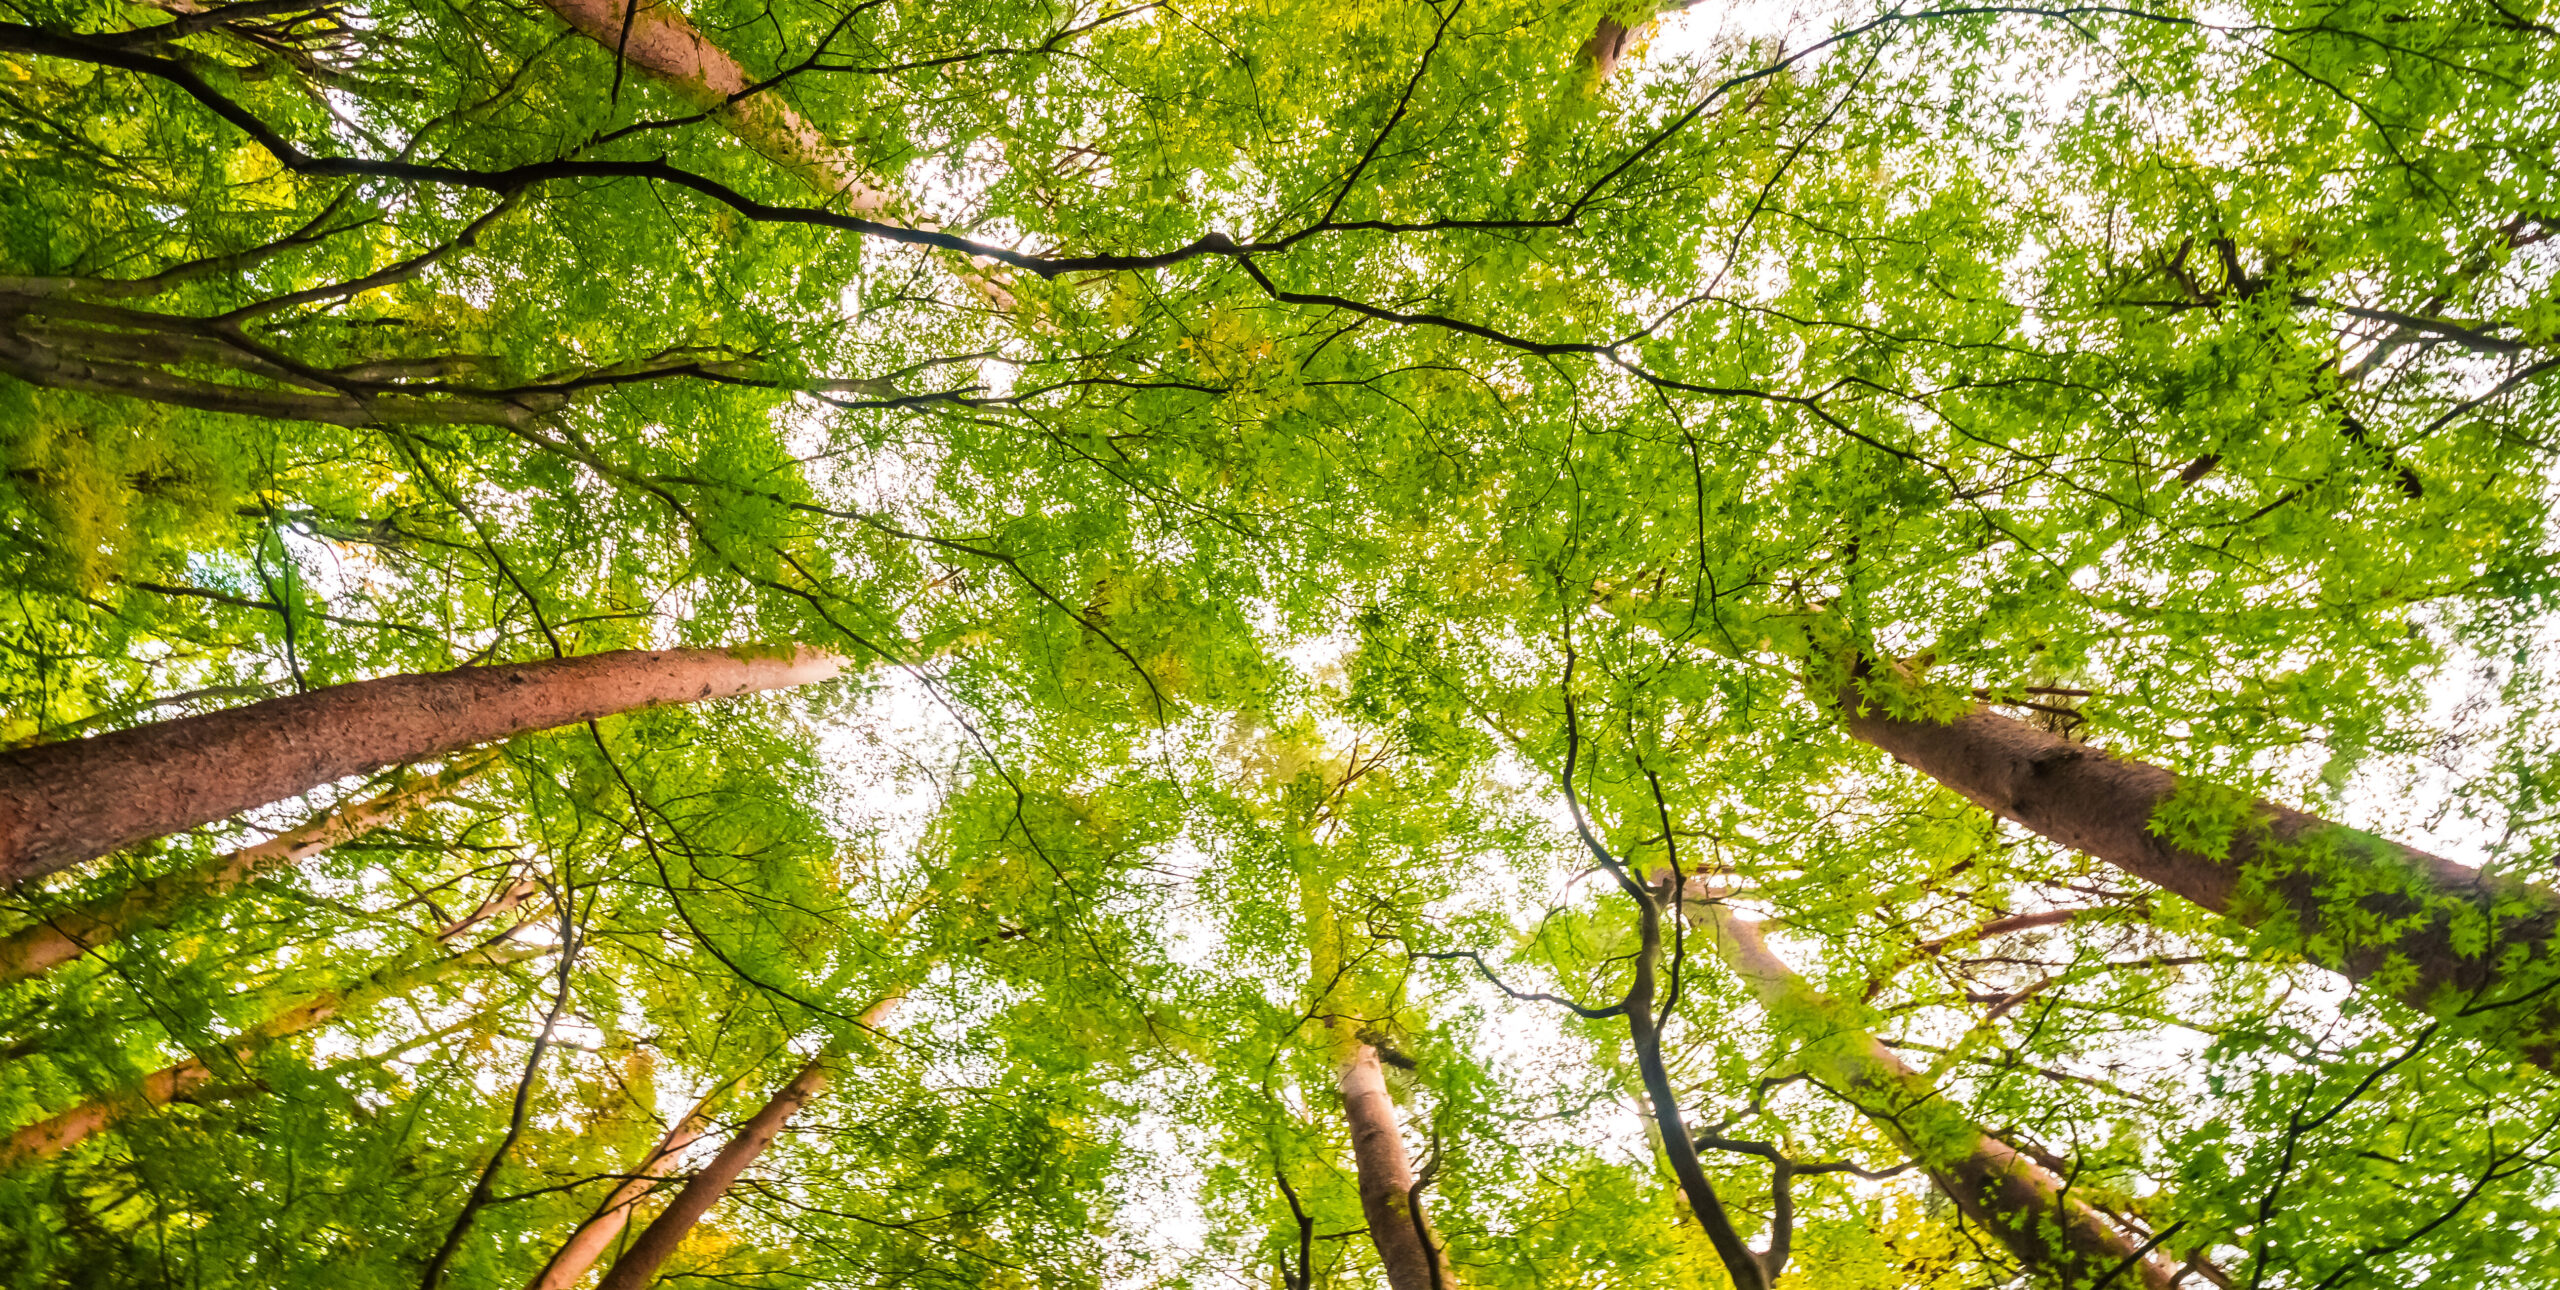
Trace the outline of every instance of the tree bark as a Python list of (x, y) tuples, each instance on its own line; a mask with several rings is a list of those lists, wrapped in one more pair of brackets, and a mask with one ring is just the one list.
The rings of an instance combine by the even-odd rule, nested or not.
[(677, 1155), (703, 1134), (705, 1107), (699, 1106), (669, 1129), (629, 1178), (612, 1192), (598, 1212), (579, 1227), (530, 1284), (528, 1290), (573, 1290), (626, 1226), (637, 1204), (673, 1166)]
[[(695, 1226), (784, 1129), (800, 1108), (829, 1085), (831, 1066), (841, 1055), (832, 1049), (811, 1060), (738, 1130), (706, 1167), (690, 1179), (669, 1204), (627, 1248), (599, 1284), (598, 1290), (647, 1290)], [(865, 1027), (877, 1027), (898, 1005), (901, 996), (892, 996), (873, 1006), (861, 1019)]]
[[(267, 1045), (422, 987), (465, 967), (500, 965), (548, 952), (539, 947), (500, 943), (408, 967), (393, 966), (348, 989), (326, 992), (257, 1024), (223, 1045), (233, 1061), (246, 1063)], [(0, 1169), (13, 1168), (60, 1154), (132, 1115), (182, 1099), (212, 1080), (216, 1074), (208, 1061), (199, 1056), (149, 1074), (136, 1083), (15, 1131), (0, 1152)], [(519, 891), (500, 898), (510, 904), (521, 895)]]
[(1597, 81), (1605, 81), (1611, 77), (1641, 28), (1651, 25), (1642, 22), (1635, 30), (1605, 14), (1598, 22), (1593, 35), (1579, 49), (1578, 56), (1595, 70)]
[(484, 770), (490, 762), (483, 757), (458, 763), (433, 776), (330, 813), (299, 828), (193, 868), (176, 871), (56, 914), (0, 939), (0, 986), (40, 976), (108, 941), (166, 925), (191, 903), (227, 891), (270, 871), (297, 865), (451, 792)]
[[(471, 424), (521, 429), (568, 404), (569, 397), (560, 391), (528, 390), (516, 393), (425, 395), (385, 391), (356, 394), (282, 390), (195, 378), (148, 366), (88, 358), (29, 335), (0, 316), (0, 372), (38, 386), (84, 393), (131, 398), (226, 414), (357, 427)], [(252, 372), (252, 366), (234, 362), (233, 367)]]
[[(922, 230), (934, 229), (935, 223), (901, 212), (899, 195), (870, 182), (859, 163), (829, 141), (822, 130), (792, 107), (777, 86), (750, 91), (756, 82), (732, 54), (700, 32), (670, 0), (542, 0), (565, 23), (710, 116), (738, 140), (850, 214)], [(982, 265), (970, 267), (963, 275), (1000, 310), (1011, 311), (1017, 301), (998, 275)]]
[(147, 839), (220, 819), (342, 778), (503, 738), (637, 709), (795, 686), (836, 676), (850, 662), (843, 656), (802, 648), (778, 655), (750, 650), (625, 651), (358, 682), (91, 737), (0, 754), (0, 884), (15, 885)]
[(1683, 903), (1693, 922), (1708, 930), (1722, 959), (1751, 989), (1768, 1011), (1816, 1031), (1802, 1051), (1802, 1065), (1908, 1150), (1968, 1219), (1992, 1234), (2041, 1281), (2065, 1287), (2089, 1287), (2112, 1275), (2111, 1285), (2168, 1290), (2173, 1272), (2085, 1202), (2070, 1195), (2064, 1180), (1980, 1127), (1852, 1018), (1850, 1010), (1812, 988), (1769, 950), (1757, 927), (1711, 898)]
[(2554, 991), (2547, 952), (2560, 921), (2560, 895), (2538, 885), (2494, 875), (2261, 799), (2246, 804), (2246, 821), (2222, 855), (2187, 849), (2152, 827), (2181, 784), (2169, 770), (2070, 741), (1979, 707), (1948, 723), (1896, 719), (1864, 701), (1854, 686), (1838, 699), (1851, 733), (2004, 818), (2268, 935), (2286, 948), (2359, 982), (2380, 977), (2391, 994), (2424, 1011), (2491, 1013), (2490, 1034), (2536, 1064), (2550, 1067), (2560, 1029), (2560, 991)]
[(847, 213), (870, 218), (884, 214), (895, 203), (894, 195), (865, 181), (856, 165), (825, 138), (825, 133), (795, 110), (775, 87), (747, 93), (755, 81), (735, 58), (692, 25), (680, 9), (665, 0), (543, 0), (567, 24), (712, 117), (740, 141), (829, 199), (841, 197)]
[(1411, 1203), (1415, 1180), (1375, 1046), (1354, 1041), (1339, 1067), (1339, 1087), (1351, 1135), (1360, 1198), (1372, 1241), (1384, 1265), (1391, 1290), (1444, 1290), (1451, 1285), (1444, 1254)]
[(1594, 83), (1606, 83), (1636, 44), (1650, 39), (1660, 18), (1688, 10), (1697, 0), (1663, 0), (1634, 18), (1632, 24), (1619, 22), (1615, 17), (1605, 14), (1599, 19), (1592, 36), (1577, 50), (1577, 58), (1595, 72)]
[(1305, 991), (1310, 1015), (1321, 1015), (1327, 1055), (1336, 1072), (1337, 1086), (1351, 1135), (1357, 1188), (1371, 1241), (1387, 1274), (1390, 1290), (1437, 1290), (1450, 1284), (1444, 1255), (1414, 1205), (1415, 1178), (1375, 1046), (1361, 1038), (1346, 1018), (1328, 1014), (1333, 993), (1342, 987), (1345, 971), (1329, 885), (1314, 862), (1316, 847), (1311, 833), (1302, 830), (1294, 837), (1302, 930), (1309, 949), (1309, 972)]

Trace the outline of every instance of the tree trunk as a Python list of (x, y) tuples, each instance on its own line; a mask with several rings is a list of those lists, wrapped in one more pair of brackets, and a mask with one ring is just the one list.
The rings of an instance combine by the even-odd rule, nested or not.
[[(830, 1083), (829, 1067), (840, 1056), (833, 1049), (811, 1060), (736, 1133), (705, 1168), (691, 1178), (670, 1203), (628, 1247), (599, 1284), (598, 1290), (644, 1290), (655, 1282), (663, 1265), (673, 1256), (694, 1227), (782, 1131), (799, 1109)], [(861, 1019), (865, 1027), (877, 1027), (898, 1005), (901, 996), (892, 996), (873, 1006)]]
[[(566, 24), (718, 121), (734, 137), (851, 215), (921, 230), (935, 229), (935, 223), (900, 211), (900, 196), (869, 181), (858, 161), (828, 141), (825, 132), (794, 109), (775, 86), (748, 92), (755, 81), (733, 55), (699, 31), (670, 0), (542, 0)], [(1011, 311), (1017, 303), (1009, 288), (985, 265), (965, 268), (963, 276), (999, 310)]]
[(1595, 83), (1605, 83), (1635, 46), (1652, 38), (1660, 18), (1693, 8), (1697, 0), (1663, 0), (1637, 12), (1631, 23), (1623, 23), (1606, 13), (1600, 18), (1592, 35), (1577, 51), (1577, 58), (1593, 70)]
[(1339, 1087), (1350, 1129), (1360, 1198), (1372, 1241), (1384, 1265), (1391, 1290), (1442, 1290), (1451, 1285), (1444, 1256), (1411, 1202), (1415, 1181), (1375, 1046), (1354, 1041), (1339, 1068)]
[(2074, 743), (1980, 707), (1948, 724), (1894, 719), (1863, 703), (1853, 688), (1839, 700), (1851, 733), (2001, 816), (2278, 939), (2286, 948), (2359, 982), (2380, 974), (2397, 997), (2424, 1011), (2495, 1012), (2495, 1035), (2535, 1063), (2550, 1066), (2560, 1023), (2560, 997), (2542, 960), (2560, 922), (2560, 896), (2545, 887), (2493, 875), (2264, 800), (2248, 803), (2246, 822), (2222, 855), (2186, 849), (2152, 829), (2179, 782), (2163, 768)]
[(1770, 1013), (1821, 1032), (1805, 1044), (1801, 1063), (1911, 1153), (1966, 1217), (1996, 1237), (2039, 1281), (2078, 1289), (2108, 1278), (2130, 1290), (2168, 1290), (2172, 1272), (2094, 1209), (2070, 1194), (2063, 1179), (1984, 1130), (1855, 1021), (1851, 1010), (1815, 990), (1772, 954), (1755, 925), (1708, 898), (1683, 904), (1693, 921), (1709, 931), (1724, 962), (1748, 985)]
[(625, 651), (358, 682), (88, 738), (0, 753), (0, 884), (15, 885), (153, 837), (191, 828), (343, 778), (520, 734), (642, 708), (794, 686), (835, 676), (849, 664), (843, 656), (802, 648), (780, 655), (739, 650)]
[[(571, 402), (566, 392), (539, 389), (485, 394), (426, 394), (384, 390), (357, 394), (269, 388), (199, 378), (139, 364), (91, 358), (51, 343), (0, 316), (0, 372), (37, 386), (89, 394), (131, 398), (224, 414), (355, 427), (473, 424), (522, 429)], [(234, 363), (244, 374), (265, 375), (250, 364)]]
[(626, 1226), (636, 1205), (674, 1165), (676, 1156), (703, 1134), (705, 1106), (699, 1106), (669, 1129), (629, 1178), (612, 1192), (598, 1212), (579, 1227), (530, 1284), (529, 1290), (573, 1290)]
[(1324, 1016), (1323, 1031), (1352, 1140), (1357, 1187), (1372, 1244), (1380, 1256), (1391, 1290), (1437, 1290), (1450, 1284), (1444, 1256), (1414, 1205), (1415, 1180), (1376, 1047), (1360, 1038), (1347, 1019), (1330, 1013), (1332, 993), (1341, 987), (1345, 973), (1329, 885), (1314, 862), (1315, 845), (1309, 832), (1296, 835), (1298, 894), (1303, 933), (1309, 948), (1309, 973), (1305, 990), (1310, 1015)]
[(1641, 28), (1649, 26), (1650, 22), (1639, 24), (1639, 28), (1632, 29), (1606, 14), (1599, 19), (1593, 35), (1579, 48), (1578, 57), (1593, 68), (1597, 81), (1605, 81), (1611, 77)]
[(487, 767), (489, 758), (479, 757), (455, 764), (433, 776), (336, 811), (286, 833), (196, 867), (173, 872), (53, 915), (0, 939), (0, 986), (39, 976), (113, 939), (164, 926), (192, 902), (221, 893), (270, 871), (299, 864), (455, 790)]
[(734, 56), (705, 36), (669, 0), (543, 0), (567, 24), (712, 117), (741, 142), (831, 200), (840, 196), (847, 214), (880, 218), (894, 204), (895, 196), (862, 180), (858, 167), (827, 140), (823, 131), (798, 113), (775, 87), (745, 93), (754, 82)]
[(1664, 873), (1656, 887), (1648, 890), (1626, 880), (1622, 870), (1618, 872), (1626, 895), (1637, 903), (1639, 944), (1632, 958), (1633, 973), (1627, 989), (1613, 1008), (1628, 1023), (1631, 1054), (1635, 1058), (1655, 1136), (1680, 1190), (1683, 1203), (1697, 1221), (1736, 1290), (1766, 1290), (1782, 1270), (1792, 1238), (1791, 1230), (1780, 1231), (1775, 1205), (1767, 1253), (1754, 1252), (1742, 1236), (1706, 1174), (1670, 1076), (1657, 1015), (1659, 968), (1663, 955), (1663, 908), (1656, 893), (1670, 894), (1672, 877)]
[[(539, 947), (503, 944), (479, 948), (412, 967), (390, 967), (354, 987), (322, 994), (257, 1024), (225, 1044), (233, 1061), (246, 1063), (267, 1045), (430, 984), (464, 967), (501, 965), (549, 952)], [(134, 1084), (15, 1131), (0, 1152), (0, 1170), (55, 1156), (134, 1114), (182, 1099), (213, 1079), (215, 1071), (199, 1056), (152, 1073)], [(518, 892), (500, 898), (511, 904)]]

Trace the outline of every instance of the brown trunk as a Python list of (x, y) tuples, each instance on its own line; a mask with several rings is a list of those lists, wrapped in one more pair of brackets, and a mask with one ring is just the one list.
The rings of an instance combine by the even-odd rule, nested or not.
[[(350, 989), (327, 992), (257, 1024), (225, 1044), (231, 1060), (246, 1063), (268, 1044), (409, 992), (466, 967), (504, 964), (546, 952), (537, 947), (507, 944), (472, 950), (414, 967), (388, 969)], [(0, 1170), (56, 1155), (130, 1116), (186, 1097), (213, 1079), (214, 1071), (204, 1058), (192, 1058), (148, 1075), (136, 1083), (15, 1131), (0, 1152)], [(511, 904), (522, 893), (500, 897)]]
[(677, 1155), (703, 1134), (705, 1107), (699, 1106), (669, 1130), (627, 1180), (613, 1191), (597, 1214), (579, 1227), (530, 1284), (529, 1290), (573, 1290), (626, 1226), (636, 1205), (673, 1166)]
[(2549, 1066), (2560, 1024), (2560, 993), (2540, 991), (2549, 981), (2507, 979), (2513, 965), (2539, 961), (2560, 922), (2560, 897), (2545, 887), (2500, 877), (2269, 802), (2254, 801), (2225, 855), (2190, 850), (2153, 831), (2153, 822), (2180, 785), (2171, 771), (2078, 744), (1980, 707), (1948, 724), (1893, 719), (1864, 705), (1853, 691), (1840, 700), (1850, 732), (2004, 818), (2254, 928), (2283, 935), (2287, 948), (2356, 980), (2385, 974), (2399, 998), (2423, 1010), (2469, 1009), (2503, 995), (2522, 1004), (2496, 1009), (2498, 1037), (2538, 1064)]
[(893, 203), (892, 195), (861, 180), (858, 169), (773, 88), (746, 94), (754, 80), (730, 53), (700, 33), (672, 3), (653, 0), (543, 0), (567, 24), (717, 120), (738, 140), (830, 199), (841, 195), (847, 213), (867, 217), (879, 216)]
[(1381, 1257), (1391, 1290), (1444, 1290), (1450, 1283), (1444, 1255), (1413, 1208), (1412, 1195), (1415, 1181), (1375, 1046), (1357, 1042), (1339, 1068), (1339, 1087), (1350, 1129), (1360, 1198), (1372, 1242)]
[(140, 931), (164, 926), (192, 902), (219, 894), (270, 871), (299, 864), (453, 791), (486, 768), (487, 757), (461, 762), (436, 775), (332, 812), (299, 828), (193, 868), (174, 872), (61, 912), (0, 939), (0, 986), (39, 976), (103, 943)]
[(340, 779), (510, 736), (641, 708), (790, 687), (835, 676), (848, 664), (842, 656), (802, 648), (780, 656), (748, 650), (623, 651), (353, 683), (97, 736), (0, 754), (0, 884), (15, 885), (152, 837), (191, 828)]
[(1604, 14), (1599, 21), (1593, 34), (1578, 51), (1579, 57), (1593, 68), (1598, 80), (1604, 81), (1611, 77), (1637, 35), (1637, 31)]
[(1660, 0), (1655, 4), (1638, 9), (1631, 23), (1623, 23), (1605, 13), (1599, 20), (1592, 35), (1578, 50), (1578, 58), (1595, 71), (1595, 82), (1606, 82), (1636, 45), (1651, 38), (1660, 17), (1678, 13), (1694, 6), (1697, 0)]
[(1310, 954), (1306, 995), (1311, 1015), (1326, 1015), (1322, 1033), (1351, 1135), (1357, 1187), (1372, 1244), (1378, 1252), (1392, 1290), (1436, 1290), (1449, 1284), (1444, 1255), (1414, 1206), (1415, 1179), (1375, 1046), (1361, 1038), (1332, 993), (1342, 986), (1344, 966), (1329, 886), (1314, 862), (1316, 844), (1308, 832), (1296, 837), (1300, 913)]
[[(542, 0), (565, 23), (717, 120), (732, 136), (850, 214), (922, 230), (935, 229), (934, 222), (899, 213), (897, 195), (871, 183), (855, 160), (828, 141), (823, 131), (804, 117), (772, 86), (748, 93), (755, 81), (733, 55), (701, 33), (670, 0)], [(964, 276), (1000, 310), (1011, 310), (1017, 302), (998, 276), (982, 266), (972, 266)]]
[[(598, 1290), (646, 1290), (697, 1224), (785, 1127), (800, 1108), (829, 1085), (829, 1066), (839, 1057), (832, 1050), (810, 1061), (724, 1144), (719, 1153), (681, 1189), (665, 1209), (631, 1243), (599, 1284)], [(861, 1018), (865, 1027), (877, 1027), (901, 1001), (897, 995), (878, 1003)]]
[(2089, 1287), (2112, 1275), (2112, 1284), (2145, 1290), (2168, 1290), (2172, 1271), (2155, 1258), (2137, 1256), (2140, 1245), (2086, 1203), (2070, 1195), (2063, 1179), (1979, 1127), (1856, 1021), (1854, 1011), (1813, 989), (1770, 952), (1757, 927), (1710, 899), (1684, 904), (1693, 920), (1710, 932), (1722, 958), (1770, 1011), (1801, 1022), (1816, 1021), (1825, 1033), (1807, 1043), (1801, 1062), (1915, 1156), (1937, 1185), (1971, 1221), (1995, 1236), (2039, 1280), (2066, 1287)]

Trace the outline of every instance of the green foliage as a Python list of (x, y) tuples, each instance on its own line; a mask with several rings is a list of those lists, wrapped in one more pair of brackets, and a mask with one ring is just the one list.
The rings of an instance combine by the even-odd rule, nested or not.
[[(1665, 1063), (1690, 1127), (1815, 1163), (1940, 1165), (1982, 1129), (2049, 1167), (2134, 1242), (2256, 1288), (2555, 1280), (2551, 1080), (2381, 967), (2353, 993), (2314, 964), (2388, 957), (2434, 905), (2372, 840), (2403, 831), (2520, 881), (2544, 875), (2554, 841), (2552, 427), (2560, 410), (2560, 17), (2500, 0), (2035, 9), (1811, 7), (1791, 19), (1595, 3), (689, 4), (682, 18), (744, 78), (685, 77), (584, 35), (549, 6), (23, 3), (0, 31), (0, 744), (24, 748), (384, 675), (640, 646), (820, 647), (857, 661), (846, 681), (522, 736), (468, 788), (0, 994), (0, 1117), (15, 1128), (103, 1098), (132, 1113), (67, 1152), (0, 1172), (0, 1280), (12, 1285), (412, 1286), (451, 1240), (445, 1285), (524, 1284), (680, 1118), (709, 1118), (686, 1174), (814, 1053), (839, 1074), (690, 1237), (668, 1275), (738, 1285), (1296, 1285), (1300, 1288), (1377, 1283), (1334, 1080), (1345, 1050), (1380, 1043), (1432, 1223), (1469, 1286), (1727, 1285), (1651, 1130), (1624, 1020), (1592, 1018), (1637, 980), (1638, 888), (1670, 869), (1759, 921), (1802, 980), (1766, 997), (1677, 918), (1659, 949)], [(1842, 696), (1902, 719), (1949, 719), (1983, 703), (2179, 773), (2154, 834), (2207, 856), (2263, 833), (2262, 796), (2345, 821), (2261, 851), (2223, 917), (2012, 828), (1850, 738)], [(1913, 1172), (1798, 1177), (1788, 1290), (2029, 1284), (2041, 1278)], [(217, 856), (369, 792), (349, 781), (8, 894), (8, 931)], [(290, 1034), (243, 1038), (293, 1002), (504, 933), (525, 958), (432, 980)], [(2509, 938), (2541, 904), (2456, 910), (2456, 948), (2519, 993), (2551, 969)], [(1737, 1228), (1764, 1243), (1778, 1226), (1768, 1160), (1710, 1149), (1703, 1162)], [(1869, 1035), (1910, 1066), (1890, 1109), (1841, 1080)], [(201, 1093), (140, 1106), (136, 1081), (194, 1058), (214, 1072)], [(1578, 53), (1607, 19), (1634, 30), (1614, 72)]]

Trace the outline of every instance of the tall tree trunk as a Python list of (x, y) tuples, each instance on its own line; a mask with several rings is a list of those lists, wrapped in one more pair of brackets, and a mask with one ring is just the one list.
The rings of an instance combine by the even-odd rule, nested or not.
[(1580, 47), (1577, 55), (1595, 71), (1595, 80), (1604, 82), (1610, 78), (1641, 30), (1651, 23), (1641, 23), (1634, 30), (1606, 14), (1599, 19), (1593, 35)]
[[(139, 363), (87, 358), (46, 341), (12, 319), (0, 315), (0, 372), (33, 385), (96, 395), (130, 398), (232, 415), (357, 427), (429, 425), (484, 425), (522, 429), (570, 404), (570, 396), (559, 391), (536, 389), (486, 395), (403, 392), (386, 381), (367, 381), (385, 389), (378, 393), (319, 393), (205, 379)], [(264, 375), (248, 364), (234, 365), (243, 375)]]
[(779, 654), (746, 648), (726, 650), (616, 651), (561, 659), (382, 678), (0, 755), (0, 884), (15, 885), (147, 839), (208, 823), (340, 779), (510, 736), (642, 708), (790, 687), (835, 676), (849, 664), (843, 656), (802, 648)]
[[(1636, 1061), (1653, 1130), (1687, 1207), (1700, 1225), (1736, 1290), (1766, 1290), (1782, 1270), (1792, 1233), (1779, 1231), (1773, 1205), (1771, 1237), (1766, 1253), (1751, 1251), (1706, 1174), (1665, 1058), (1657, 1008), (1664, 947), (1664, 900), (1672, 891), (1668, 874), (1653, 888), (1640, 887), (1616, 871), (1626, 895), (1637, 903), (1639, 944), (1632, 957), (1633, 977), (1615, 1009), (1628, 1023), (1631, 1052)], [(1597, 857), (1605, 854), (1586, 835), (1586, 842)]]
[(1640, 11), (1630, 25), (1606, 13), (1599, 19), (1593, 34), (1578, 50), (1577, 58), (1595, 72), (1594, 83), (1605, 83), (1635, 46), (1651, 38), (1660, 18), (1694, 7), (1696, 0), (1664, 0), (1650, 6), (1648, 11)]
[(1373, 1244), (1381, 1257), (1391, 1290), (1443, 1290), (1452, 1285), (1443, 1253), (1413, 1204), (1415, 1178), (1375, 1046), (1354, 1040), (1340, 1046), (1339, 1087), (1351, 1134), (1359, 1194)]
[(1757, 927), (1710, 898), (1683, 903), (1693, 922), (1710, 932), (1720, 956), (1772, 1014), (1820, 1025), (1826, 1032), (1805, 1043), (1802, 1064), (1909, 1151), (1968, 1219), (1995, 1236), (2040, 1282), (2079, 1289), (2113, 1276), (2110, 1284), (2145, 1290), (2168, 1290), (2173, 1271), (2142, 1251), (2137, 1243), (2069, 1190), (2062, 1178), (1984, 1130), (1857, 1022), (1851, 1010), (1814, 989), (1769, 950)]
[(1310, 834), (1301, 833), (1296, 842), (1300, 913), (1309, 950), (1308, 1007), (1312, 1015), (1324, 1015), (1323, 1030), (1352, 1142), (1357, 1188), (1370, 1236), (1393, 1290), (1438, 1290), (1451, 1284), (1444, 1255), (1414, 1203), (1415, 1178), (1376, 1047), (1360, 1037), (1348, 1019), (1331, 1013), (1328, 1002), (1345, 975), (1328, 882), (1315, 862), (1316, 846)]
[[(832, 1049), (810, 1061), (738, 1130), (706, 1167), (690, 1179), (669, 1204), (627, 1248), (600, 1283), (598, 1290), (647, 1290), (696, 1225), (784, 1129), (800, 1108), (829, 1085), (831, 1066), (841, 1055)], [(878, 1027), (898, 1005), (901, 997), (893, 995), (874, 1005), (861, 1019), (865, 1027)]]
[(2166, 769), (2069, 741), (1980, 707), (1947, 724), (1895, 719), (1863, 703), (1854, 688), (1839, 699), (1850, 732), (1995, 813), (2251, 927), (2280, 936), (2287, 948), (2358, 981), (2384, 975), (2397, 997), (2425, 1011), (2449, 1008), (2491, 1013), (2494, 1036), (2547, 1068), (2560, 1041), (2560, 1000), (2546, 952), (2560, 923), (2560, 895), (2538, 885), (2486, 873), (2262, 799), (2247, 804), (2247, 821), (2219, 855), (2183, 848), (2152, 827), (2180, 785)]
[(627, 1179), (609, 1195), (598, 1213), (579, 1226), (530, 1284), (528, 1290), (573, 1290), (627, 1225), (635, 1207), (674, 1166), (677, 1155), (703, 1134), (707, 1102), (674, 1124)]
[(861, 217), (883, 217), (895, 203), (894, 195), (863, 180), (858, 168), (772, 86), (748, 94), (755, 81), (733, 55), (696, 29), (680, 9), (668, 0), (543, 0), (567, 24), (713, 118), (741, 142), (828, 198), (841, 197), (846, 212)]
[(491, 760), (483, 755), (462, 761), (422, 780), (402, 784), (379, 796), (342, 808), (271, 839), (200, 865), (142, 882), (119, 892), (55, 913), (0, 940), (0, 986), (40, 976), (106, 942), (141, 931), (165, 926), (193, 902), (222, 893), (271, 871), (297, 865), (448, 794), (486, 769)]
[[(774, 85), (750, 91), (757, 82), (736, 58), (694, 26), (672, 0), (542, 0), (566, 24), (718, 121), (732, 136), (852, 215), (921, 230), (933, 230), (936, 223), (900, 210), (900, 195), (871, 183), (858, 161), (827, 140), (824, 131), (799, 113)], [(980, 264), (965, 268), (962, 275), (999, 310), (1012, 310), (1017, 302), (998, 274)]]
[[(327, 992), (264, 1020), (223, 1045), (232, 1061), (246, 1063), (269, 1044), (408, 993), (468, 967), (501, 965), (549, 952), (537, 946), (496, 943), (413, 966), (386, 968), (353, 987)], [(182, 1099), (210, 1082), (217, 1072), (200, 1056), (151, 1073), (138, 1082), (15, 1131), (0, 1152), (0, 1170), (55, 1156), (130, 1116)], [(521, 892), (500, 897), (511, 905)]]

